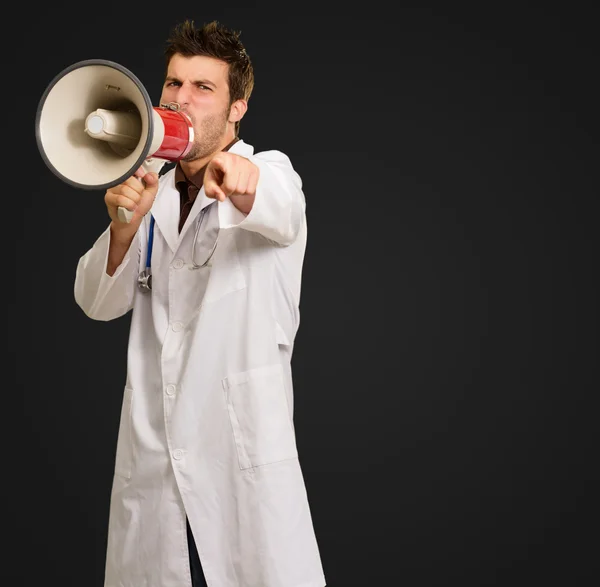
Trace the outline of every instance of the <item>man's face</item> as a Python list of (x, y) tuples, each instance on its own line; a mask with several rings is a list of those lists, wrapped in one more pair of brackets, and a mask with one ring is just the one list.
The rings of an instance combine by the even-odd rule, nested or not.
[(195, 138), (194, 145), (184, 160), (191, 161), (205, 157), (222, 148), (230, 115), (228, 79), (228, 63), (209, 57), (201, 56), (185, 57), (176, 53), (171, 59), (159, 103), (177, 102), (181, 105), (181, 110), (188, 114), (193, 122)]

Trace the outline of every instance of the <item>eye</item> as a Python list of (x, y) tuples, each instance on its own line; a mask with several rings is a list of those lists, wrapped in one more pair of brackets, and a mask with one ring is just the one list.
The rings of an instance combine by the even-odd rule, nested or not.
[(166, 83), (166, 87), (180, 86), (182, 84), (179, 82), (173, 81)]
[(213, 90), (209, 87), (205, 85), (201, 84), (197, 84), (197, 86), (199, 89), (211, 91)]

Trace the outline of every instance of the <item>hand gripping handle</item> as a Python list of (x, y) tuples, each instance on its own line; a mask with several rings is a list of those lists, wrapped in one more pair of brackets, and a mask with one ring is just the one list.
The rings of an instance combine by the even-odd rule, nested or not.
[[(167, 161), (162, 159), (154, 158), (149, 158), (144, 161), (141, 167), (144, 173), (154, 172), (158, 174), (163, 166)], [(120, 206), (117, 211), (118, 217), (120, 221), (126, 223), (130, 223), (132, 219), (133, 215), (133, 211), (127, 209), (127, 208)], [(143, 182), (142, 178), (135, 175), (139, 180)]]

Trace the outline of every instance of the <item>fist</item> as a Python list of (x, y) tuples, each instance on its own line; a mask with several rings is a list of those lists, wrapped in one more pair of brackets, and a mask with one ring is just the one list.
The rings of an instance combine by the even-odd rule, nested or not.
[(231, 201), (239, 208), (238, 202), (245, 201), (246, 207), (251, 206), (255, 195), (260, 173), (259, 168), (246, 158), (232, 153), (220, 152), (208, 163), (204, 177), (204, 187), (206, 196), (222, 202), (228, 197), (234, 196)]
[(117, 211), (119, 207), (123, 207), (134, 212), (133, 217), (129, 226), (137, 228), (145, 215), (151, 208), (157, 192), (159, 183), (157, 174), (153, 172), (147, 174), (141, 167), (135, 175), (126, 180), (125, 182), (107, 190), (105, 196), (105, 203), (107, 207), (108, 213), (113, 222), (117, 224), (124, 224), (119, 220)]

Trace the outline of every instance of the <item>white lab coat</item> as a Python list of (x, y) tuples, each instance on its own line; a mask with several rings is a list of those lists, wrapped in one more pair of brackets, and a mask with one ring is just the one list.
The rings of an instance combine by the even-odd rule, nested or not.
[(74, 293), (77, 303), (90, 318), (103, 321), (115, 319), (132, 310), (128, 358), (110, 508), (105, 580), (105, 587), (191, 587), (185, 520), (187, 516), (195, 539), (208, 587), (322, 587), (326, 585), (297, 451), (294, 427), (291, 357), (299, 320), (300, 279), (306, 244), (305, 202), (301, 181), (286, 155), (276, 150), (255, 154), (252, 146), (240, 140), (229, 150), (253, 161), (261, 169), (254, 206), (247, 216), (238, 211), (229, 200), (217, 203), (219, 238), (210, 269), (189, 270), (196, 215), (208, 199), (200, 192), (182, 232), (178, 234), (179, 196), (174, 184), (174, 169), (163, 176), (151, 211), (156, 220), (152, 258), (153, 292), (145, 295), (137, 289), (137, 276), (145, 264), (150, 214), (146, 216), (123, 261), (112, 277), (105, 273), (110, 234), (107, 228), (77, 265)]

